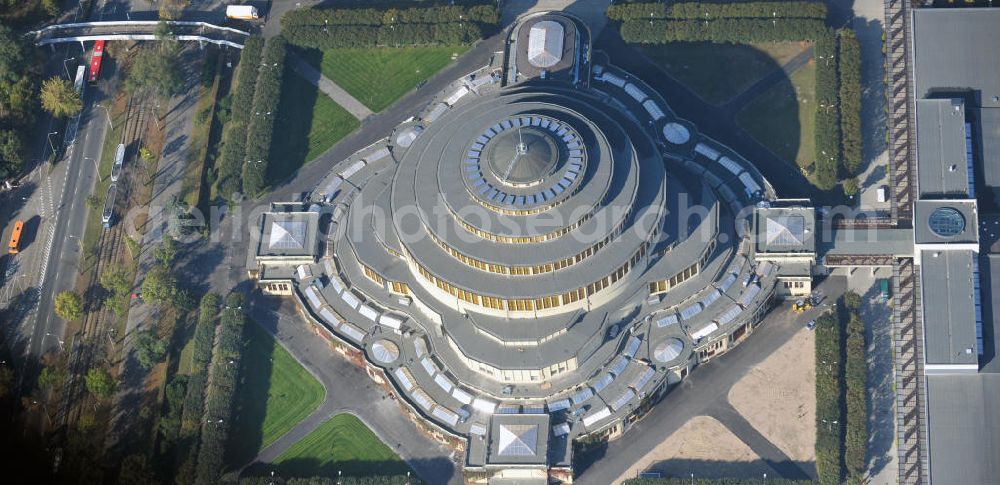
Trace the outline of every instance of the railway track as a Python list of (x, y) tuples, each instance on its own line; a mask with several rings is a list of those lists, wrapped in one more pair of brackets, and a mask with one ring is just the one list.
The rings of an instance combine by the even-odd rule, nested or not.
[[(131, 197), (133, 181), (136, 175), (138, 154), (146, 124), (147, 103), (144, 98), (132, 95), (127, 103), (125, 124), (120, 142), (126, 145), (126, 152), (123, 174), (113, 186), (117, 186), (117, 194), (112, 205), (113, 213), (110, 225), (101, 232), (98, 243), (98, 255), (86, 288), (96, 288), (100, 283), (100, 276), (109, 267), (122, 262), (124, 254), (124, 225), (115, 220), (122, 218), (134, 201)], [(82, 411), (93, 398), (87, 395), (84, 377), (89, 369), (103, 358), (109, 361), (114, 359), (114, 323), (117, 318), (106, 305), (100, 304), (99, 308), (88, 312), (83, 325), (76, 335), (70, 357), (68, 380), (62, 399), (62, 424), (67, 427), (77, 421)]]

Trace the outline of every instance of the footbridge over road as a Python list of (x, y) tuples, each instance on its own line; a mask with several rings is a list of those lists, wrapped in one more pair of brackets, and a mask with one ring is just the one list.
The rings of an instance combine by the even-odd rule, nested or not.
[[(27, 34), (34, 37), (35, 45), (50, 45), (60, 43), (100, 40), (158, 40), (156, 30), (161, 21), (104, 21), (100, 22), (75, 23), (52, 25)], [(250, 32), (203, 22), (181, 21), (162, 21), (169, 27), (172, 38), (184, 41), (208, 42), (241, 49)]]

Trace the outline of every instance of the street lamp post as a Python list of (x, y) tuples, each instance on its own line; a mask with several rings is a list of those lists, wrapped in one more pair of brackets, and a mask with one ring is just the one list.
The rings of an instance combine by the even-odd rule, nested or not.
[(56, 151), (56, 150), (52, 141), (51, 136), (56, 134), (57, 136), (58, 132), (52, 132), (48, 134), (47, 138), (48, 140), (53, 153), (54, 155)]
[(95, 106), (102, 108), (106, 111), (107, 117), (108, 122), (111, 129), (114, 130), (113, 123), (112, 123), (110, 111), (107, 106), (100, 104), (96, 104)]
[(73, 76), (70, 75), (67, 64), (68, 61), (75, 60), (75, 57), (71, 57), (63, 60), (64, 68), (66, 72), (68, 80), (73, 80)]

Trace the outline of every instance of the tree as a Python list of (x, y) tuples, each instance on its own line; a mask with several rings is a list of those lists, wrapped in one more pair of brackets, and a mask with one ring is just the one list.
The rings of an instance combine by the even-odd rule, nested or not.
[(179, 93), (183, 90), (184, 84), (180, 69), (179, 55), (176, 46), (165, 45), (171, 42), (163, 42), (159, 48), (145, 47), (138, 55), (130, 70), (126, 79), (126, 87), (130, 92), (134, 93), (142, 89), (148, 89), (155, 94), (162, 97), (168, 97)]
[(856, 293), (852, 291), (849, 291), (844, 294), (844, 304), (850, 311), (855, 312), (860, 308), (861, 304), (861, 300), (860, 296)]
[(859, 191), (859, 183), (857, 177), (851, 177), (844, 180), (843, 186), (843, 190), (846, 195), (851, 196), (856, 195)]
[(157, 478), (155, 472), (146, 455), (137, 453), (125, 457), (122, 462), (117, 482), (121, 484), (140, 485), (154, 485), (162, 483)]
[(85, 200), (86, 206), (92, 210), (96, 210), (102, 207), (102, 202), (100, 198), (97, 194), (89, 194)]
[(58, 316), (63, 319), (69, 321), (79, 319), (83, 314), (83, 305), (82, 298), (77, 294), (70, 291), (63, 291), (56, 296), (55, 303), (55, 311)]
[(158, 338), (154, 332), (148, 330), (138, 333), (135, 345), (136, 353), (136, 357), (141, 367), (147, 371), (161, 361), (162, 361), (166, 354), (166, 345), (165, 341)]
[(60, 118), (75, 115), (81, 110), (82, 106), (80, 95), (69, 81), (57, 77), (53, 77), (43, 82), (40, 96), (43, 108), (54, 116)]
[(165, 19), (172, 20), (180, 18), (181, 15), (185, 7), (189, 4), (189, 0), (162, 0), (159, 9), (159, 14), (160, 18)]
[(148, 163), (152, 163), (155, 159), (154, 155), (150, 149), (146, 147), (141, 147), (138, 152), (139, 156), (144, 162)]
[(21, 139), (16, 132), (9, 130), (0, 130), (0, 171), (5, 172), (0, 174), (6, 177), (20, 170), (23, 162), (23, 158), (24, 148)]
[(0, 365), (0, 398), (6, 397), (12, 389), (14, 384), (14, 372), (10, 367), (4, 364), (5, 365)]
[(53, 366), (49, 366), (44, 368), (43, 368), (38, 378), (38, 386), (42, 389), (51, 389), (60, 385), (65, 381), (66, 373), (61, 368)]
[(89, 392), (99, 399), (106, 399), (112, 396), (114, 392), (115, 386), (111, 376), (107, 371), (101, 368), (91, 368), (85, 376), (85, 383)]
[(59, 14), (60, 9), (58, 0), (42, 0), (42, 7), (45, 12), (50, 16), (55, 16)]
[(101, 286), (106, 290), (116, 295), (122, 295), (130, 293), (132, 288), (132, 283), (130, 280), (128, 271), (123, 266), (113, 266), (108, 268), (101, 274), (100, 281)]
[(170, 24), (162, 20), (158, 24), (154, 30), (154, 36), (157, 41), (170, 41), (177, 40), (173, 33)]
[(177, 289), (177, 285), (176, 278), (172, 275), (168, 269), (161, 266), (157, 266), (148, 273), (142, 284), (142, 288), (143, 298), (147, 301), (156, 304), (167, 304), (172, 303)]
[(0, 84), (12, 84), (18, 81), (22, 77), (25, 63), (25, 51), (24, 46), (16, 34), (10, 27), (0, 24)]
[(169, 267), (175, 259), (177, 251), (176, 243), (173, 237), (168, 234), (164, 236), (163, 241), (154, 250), (154, 257), (159, 263), (161, 265), (165, 267)]

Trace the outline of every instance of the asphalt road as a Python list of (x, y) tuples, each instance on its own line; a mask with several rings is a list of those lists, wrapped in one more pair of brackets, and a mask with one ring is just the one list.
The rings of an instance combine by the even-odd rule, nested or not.
[(103, 99), (103, 94), (90, 86), (84, 96), (85, 105), (81, 117), (75, 143), (53, 167), (43, 164), (37, 169), (37, 189), (26, 194), (23, 209), (10, 214), (11, 219), (24, 218), (28, 220), (27, 231), (32, 232), (31, 251), (17, 255), (20, 259), (12, 279), (27, 279), (37, 300), (21, 307), (22, 315), (17, 315), (24, 359), (19, 373), (21, 385), (30, 381), (37, 369), (33, 368), (39, 356), (49, 351), (65, 349), (62, 342), (65, 324), (54, 312), (54, 299), (59, 292), (73, 290), (81, 257), (82, 238), (86, 222), (87, 209), (84, 198), (92, 191), (96, 178), (96, 166), (94, 160), (99, 159), (108, 124), (103, 110), (92, 106)]
[(57, 293), (73, 289), (81, 255), (81, 240), (85, 228), (88, 209), (84, 200), (92, 191), (97, 177), (95, 161), (100, 159), (104, 140), (108, 130), (108, 125), (105, 112), (94, 105), (105, 98), (97, 89), (91, 89), (87, 95), (76, 142), (70, 155), (61, 163), (66, 163), (66, 180), (50, 224), (44, 243), (52, 247), (46, 251), (50, 258), (44, 272), (40, 274), (40, 298), (34, 335), (29, 350), (34, 356), (58, 343), (48, 342), (49, 347), (45, 347), (42, 341), (45, 332), (61, 334), (62, 322), (54, 315), (52, 301)]

